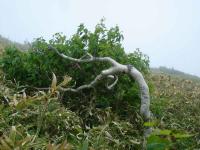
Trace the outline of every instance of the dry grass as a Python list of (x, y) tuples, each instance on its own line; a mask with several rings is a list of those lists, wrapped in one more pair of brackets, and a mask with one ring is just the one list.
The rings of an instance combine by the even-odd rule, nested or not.
[(161, 74), (154, 74), (152, 77), (153, 84), (155, 85), (155, 89), (152, 95), (152, 103), (151, 107), (155, 117), (159, 120), (160, 124), (159, 123), (159, 128), (166, 128), (171, 130), (186, 131), (189, 133), (194, 135), (193, 137), (184, 141), (179, 143), (183, 148), (188, 148), (192, 149), (200, 147), (200, 108), (200, 82), (196, 81), (188, 80), (175, 77), (169, 75)]

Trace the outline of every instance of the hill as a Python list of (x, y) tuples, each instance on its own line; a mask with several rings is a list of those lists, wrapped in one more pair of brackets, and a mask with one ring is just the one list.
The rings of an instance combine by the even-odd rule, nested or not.
[(18, 49), (23, 50), (27, 50), (29, 48), (29, 44), (27, 43), (22, 44), (17, 42), (14, 42), (10, 40), (9, 39), (4, 37), (1, 35), (0, 36), (0, 53), (8, 46), (16, 46)]
[(180, 78), (185, 79), (189, 79), (195, 81), (200, 81), (200, 77), (186, 73), (183, 72), (175, 69), (173, 68), (169, 68), (162, 66), (158, 68), (151, 68), (152, 73), (157, 74), (162, 74), (171, 75), (171, 76)]
[(151, 109), (155, 117), (159, 123), (158, 128), (168, 129), (173, 131), (177, 130), (186, 131), (194, 136), (192, 138), (188, 139), (179, 143), (182, 147), (182, 149), (194, 149), (200, 147), (199, 140), (200, 134), (199, 130), (200, 124), (199, 119), (200, 121), (200, 80), (198, 77), (184, 73), (179, 71), (173, 70), (163, 67), (162, 68), (154, 69), (153, 68), (151, 78), (155, 89), (152, 93)]

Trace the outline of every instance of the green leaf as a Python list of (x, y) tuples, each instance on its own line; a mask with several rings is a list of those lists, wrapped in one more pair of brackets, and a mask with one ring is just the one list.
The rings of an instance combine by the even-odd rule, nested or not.
[(173, 132), (170, 130), (160, 130), (158, 129), (154, 131), (154, 134), (157, 135), (166, 135), (167, 136), (171, 134)]
[(195, 136), (191, 134), (187, 134), (177, 133), (172, 135), (176, 138), (188, 138), (193, 136)]
[(169, 147), (170, 143), (167, 139), (163, 138), (159, 138), (161, 137), (155, 135), (151, 135), (147, 140), (147, 150), (165, 150), (165, 148)]
[(87, 137), (84, 141), (80, 150), (88, 150), (89, 146), (89, 143)]
[(145, 121), (144, 126), (148, 127), (152, 127), (156, 125), (156, 122), (146, 122)]

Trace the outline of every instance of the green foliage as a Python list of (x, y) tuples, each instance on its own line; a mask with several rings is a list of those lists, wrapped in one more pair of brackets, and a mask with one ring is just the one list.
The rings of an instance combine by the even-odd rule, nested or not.
[[(138, 115), (139, 107), (139, 89), (136, 83), (127, 76), (123, 76), (119, 73), (119, 84), (112, 90), (108, 91), (105, 87), (105, 80), (100, 82), (98, 86), (94, 89), (88, 89), (78, 93), (58, 93), (57, 86), (63, 81), (63, 77), (72, 77), (72, 81), (68, 85), (76, 83), (76, 87), (90, 82), (104, 69), (110, 66), (110, 64), (104, 63), (87, 63), (81, 64), (69, 61), (60, 57), (53, 51), (49, 50), (49, 44), (53, 46), (61, 52), (69, 56), (76, 58), (80, 58), (88, 52), (97, 57), (102, 57), (107, 56), (111, 57), (120, 63), (133, 65), (141, 71), (146, 76), (149, 71), (149, 58), (143, 54), (138, 49), (132, 53), (126, 54), (122, 45), (123, 36), (120, 31), (118, 26), (108, 29), (102, 20), (95, 28), (93, 32), (89, 31), (82, 23), (78, 28), (75, 34), (68, 39), (62, 34), (56, 33), (51, 40), (47, 41), (41, 38), (35, 40), (27, 51), (22, 51), (15, 47), (7, 47), (0, 60), (1, 68), (5, 74), (6, 81), (11, 80), (15, 85), (15, 89), (18, 93), (15, 92), (9, 93), (7, 97), (9, 102), (6, 108), (2, 102), (0, 109), (0, 131), (2, 134), (2, 143), (7, 143), (3, 146), (8, 146), (12, 149), (14, 148), (29, 149), (33, 148), (40, 149), (58, 149), (61, 147), (66, 147), (66, 149), (101, 149), (101, 145), (108, 149), (121, 149), (125, 148), (129, 149), (141, 147), (142, 125), (142, 118)], [(21, 136), (9, 144), (10, 139), (9, 134), (13, 132), (12, 128), (15, 128), (17, 133)], [(50, 93), (42, 91), (38, 92), (38, 88), (44, 88), (48, 87), (51, 85)], [(5, 95), (5, 91), (2, 92), (1, 100)], [(52, 79), (52, 72), (53, 74), (53, 82)]]
[[(111, 111), (109, 108), (105, 110), (102, 109), (94, 113), (90, 112), (91, 117), (96, 114), (102, 124), (91, 128), (75, 113), (64, 107), (59, 101), (58, 97), (59, 93), (52, 89), (51, 92), (46, 93), (41, 91), (35, 93), (31, 96), (24, 93), (19, 94), (9, 95), (10, 100), (8, 105), (0, 104), (0, 149), (44, 149), (56, 149), (68, 149), (72, 150), (75, 149), (79, 150), (96, 149), (103, 149), (101, 148), (114, 149), (112, 148), (119, 149), (128, 148), (128, 149), (141, 147), (141, 132), (132, 124), (128, 122), (118, 120), (117, 118), (111, 118)], [(51, 88), (55, 88), (55, 80), (53, 80)]]
[[(120, 31), (118, 26), (107, 29), (103, 21), (97, 24), (93, 32), (89, 31), (82, 23), (78, 28), (75, 34), (68, 39), (63, 35), (59, 33), (56, 33), (51, 40), (47, 41), (42, 38), (38, 38), (32, 43), (32, 47), (27, 51), (20, 51), (13, 47), (7, 48), (1, 60), (1, 67), (4, 72), (7, 79), (17, 82), (21, 85), (27, 85), (33, 87), (47, 87), (50, 85), (52, 72), (56, 74), (58, 81), (62, 80), (63, 76), (68, 75), (72, 77), (77, 87), (83, 84), (91, 82), (101, 71), (111, 64), (99, 63), (88, 63), (80, 64), (66, 60), (60, 57), (53, 51), (49, 50), (48, 45), (50, 44), (65, 54), (75, 58), (80, 58), (87, 52), (88, 52), (97, 57), (108, 56), (123, 64), (131, 64), (140, 70), (144, 75), (149, 73), (149, 58), (145, 55), (141, 53), (138, 49), (132, 53), (126, 54), (122, 45), (123, 36)], [(109, 91), (105, 88), (105, 81), (100, 82), (98, 88), (85, 91), (84, 94), (76, 95), (70, 93), (63, 95), (64, 103), (73, 110), (81, 111), (79, 106), (86, 106), (93, 101), (94, 108), (98, 107), (101, 108), (112, 107), (122, 118), (132, 112), (136, 117), (136, 113), (130, 110), (137, 106), (139, 99), (139, 89), (136, 83), (126, 76), (120, 76), (119, 83), (113, 90)], [(137, 107), (135, 110), (139, 110)]]
[(92, 147), (97, 150), (106, 149), (114, 149), (118, 150), (125, 149), (141, 149), (142, 142), (142, 138), (136, 135), (142, 134), (137, 131), (133, 125), (128, 122), (118, 121), (112, 121), (102, 126), (99, 126), (92, 129), (88, 132), (88, 136)]
[[(139, 50), (136, 51), (127, 55), (124, 51), (124, 49), (121, 44), (123, 37), (119, 30), (118, 26), (115, 27), (108, 30), (102, 22), (96, 26), (94, 32), (90, 32), (82, 23), (78, 28), (77, 31), (69, 40), (64, 35), (57, 33), (54, 35), (52, 39), (47, 42), (43, 38), (39, 38), (34, 41), (31, 48), (25, 52), (19, 51), (14, 47), (7, 48), (1, 62), (2, 62), (2, 68), (5, 73), (8, 79), (14, 79), (22, 84), (26, 84), (39, 87), (47, 87), (51, 81), (50, 76), (53, 71), (57, 76), (61, 76), (68, 74), (74, 78), (79, 84), (89, 81), (95, 77), (100, 71), (109, 64), (79, 64), (65, 60), (47, 48), (50, 43), (60, 51), (70, 56), (75, 58), (79, 58), (88, 52), (97, 57), (100, 56), (108, 56), (113, 58), (117, 61), (124, 64), (132, 64), (141, 71), (145, 73), (149, 70), (149, 60), (147, 56), (142, 54)], [(79, 76), (80, 73), (83, 76)]]
[(4, 71), (5, 69), (8, 74), (7, 75), (8, 77), (6, 78), (10, 79), (13, 78), (14, 80), (13, 76), (14, 78), (15, 76), (15, 80), (19, 80), (23, 78), (26, 78), (26, 75), (27, 73), (24, 67), (24, 62), (28, 59), (26, 58), (27, 54), (20, 51), (17, 48), (13, 47), (8, 47), (3, 55), (3, 58), (1, 60), (1, 66)]
[[(123, 37), (118, 26), (108, 29), (106, 28), (102, 20), (96, 27), (92, 33), (82, 24), (78, 27), (77, 32), (68, 39), (64, 35), (59, 33), (55, 34), (51, 40), (47, 41), (41, 38), (35, 40), (29, 50), (25, 51), (15, 47), (7, 47), (0, 60), (0, 64), (3, 74), (0, 69), (0, 149), (30, 149), (67, 150), (75, 149), (80, 150), (106, 149), (110, 150), (115, 149), (141, 149), (143, 140), (142, 137), (144, 127), (154, 127), (154, 132), (147, 138), (147, 149), (163, 150), (170, 149), (198, 149), (200, 146), (200, 136), (199, 131), (200, 121), (200, 88), (199, 79), (191, 76), (189, 81), (187, 76), (181, 72), (159, 68), (168, 75), (158, 72), (154, 75), (149, 74), (149, 58), (143, 54), (138, 49), (132, 53), (126, 54), (121, 44)], [(81, 64), (62, 59), (54, 52), (48, 49), (49, 43), (61, 52), (72, 57), (79, 58), (88, 52), (95, 56), (109, 56), (121, 63), (133, 65), (143, 73), (149, 84), (151, 93), (151, 109), (154, 117), (151, 122), (144, 123), (138, 112), (139, 108), (139, 89), (134, 81), (127, 76), (120, 76), (118, 85), (112, 90), (108, 91), (105, 87), (105, 81), (100, 82), (96, 88), (85, 90), (79, 93), (59, 93), (56, 88), (61, 84), (69, 83), (68, 87), (75, 82), (77, 87), (93, 80), (102, 69), (109, 67), (109, 64), (98, 63), (88, 64), (90, 63)], [(51, 85), (50, 91), (39, 91), (37, 87), (48, 87)], [(168, 76), (171, 74), (175, 74), (175, 76)], [(52, 81), (52, 71), (54, 76)]]
[(20, 49), (23, 50), (27, 49), (29, 46), (30, 45), (26, 42), (23, 44), (15, 42), (12, 41), (7, 38), (6, 38), (1, 35), (0, 36), (0, 55), (1, 55), (5, 48), (9, 46), (15, 46)]
[(182, 141), (186, 138), (189, 138), (193, 136), (194, 135), (191, 135), (187, 133), (181, 132), (177, 132), (169, 130), (164, 129), (162, 130), (158, 129), (154, 129), (154, 130), (148, 138), (147, 141), (147, 149), (150, 150), (155, 150), (153, 149), (160, 150), (171, 149), (176, 148), (180, 149), (180, 147), (177, 147), (177, 143), (181, 143), (179, 142)]
[[(199, 79), (191, 77), (193, 81), (186, 79), (188, 75), (172, 70), (160, 69), (168, 74), (175, 74), (176, 77), (162, 74), (161, 76), (159, 72), (150, 77), (149, 70), (149, 58), (137, 49), (132, 53), (126, 54), (121, 44), (123, 37), (118, 26), (107, 29), (102, 21), (98, 24), (93, 32), (90, 31), (82, 24), (78, 27), (77, 32), (68, 39), (64, 35), (59, 33), (55, 34), (51, 40), (47, 41), (41, 38), (35, 40), (29, 50), (22, 51), (15, 47), (7, 47), (0, 61), (1, 67), (4, 73), (0, 73), (0, 143), (0, 149), (47, 149), (51, 150), (66, 149), (76, 149), (80, 150), (93, 149), (141, 149), (143, 131), (144, 127), (155, 127), (154, 131), (147, 140), (147, 149), (196, 149), (200, 147), (199, 142), (200, 110), (200, 94)], [(138, 115), (139, 105), (139, 91), (136, 83), (127, 76), (120, 76), (117, 86), (112, 90), (108, 91), (105, 87), (105, 80), (99, 83), (99, 85), (94, 89), (85, 90), (79, 93), (58, 93), (57, 86), (61, 83), (65, 83), (67, 75), (71, 76), (72, 80), (69, 85), (75, 82), (77, 87), (90, 82), (105, 68), (109, 67), (109, 64), (97, 63), (87, 63), (81, 64), (72, 62), (59, 57), (55, 52), (49, 50), (48, 45), (52, 45), (65, 54), (75, 58), (79, 58), (88, 52), (97, 57), (108, 56), (123, 64), (132, 64), (144, 74), (149, 83), (153, 82), (154, 88), (150, 83), (151, 99), (151, 107), (154, 117), (152, 121), (144, 124), (142, 118)], [(51, 84), (51, 88), (49, 92), (40, 91), (35, 87), (49, 87)], [(4, 99), (8, 100), (8, 104), (4, 104)], [(53, 82), (52, 81), (52, 72), (54, 73)], [(16, 85), (13, 85), (9, 80), (13, 81)]]
[[(35, 149), (39, 148), (44, 147), (49, 143), (47, 142), (56, 143), (61, 143), (65, 140), (74, 144), (78, 141), (77, 136), (78, 134), (82, 134), (81, 121), (77, 115), (69, 110), (63, 107), (59, 102), (56, 97), (51, 94), (47, 94), (43, 92), (40, 92), (33, 96), (25, 98), (21, 98), (22, 95), (17, 95), (19, 96), (14, 95), (12, 100), (7, 107), (0, 105), (0, 117), (1, 115), (0, 124), (0, 131), (3, 136), (1, 142), (2, 146), (6, 146), (6, 142), (10, 147), (10, 149), (17, 148), (17, 147), (25, 149), (29, 149), (34, 147)], [(14, 137), (10, 136), (14, 132), (16, 132)], [(10, 126), (13, 128), (10, 131)]]

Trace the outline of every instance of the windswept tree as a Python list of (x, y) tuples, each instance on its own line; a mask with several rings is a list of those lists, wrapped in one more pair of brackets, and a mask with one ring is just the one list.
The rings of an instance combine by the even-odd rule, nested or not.
[[(149, 88), (144, 78), (148, 76), (149, 68), (149, 57), (141, 53), (138, 49), (132, 53), (126, 54), (122, 45), (123, 36), (118, 26), (107, 29), (103, 21), (101, 21), (95, 28), (93, 32), (89, 31), (82, 23), (78, 28), (76, 33), (69, 38), (60, 33), (56, 33), (51, 40), (47, 41), (42, 38), (36, 39), (32, 44), (31, 48), (27, 51), (20, 51), (14, 47), (10, 47), (6, 49), (1, 60), (1, 67), (5, 74), (6, 78), (25, 86), (27, 92), (34, 89), (50, 87), (52, 72), (56, 75), (58, 82), (62, 81), (65, 75), (72, 77), (71, 84), (76, 83), (72, 88), (60, 86), (58, 90), (63, 91), (60, 98), (62, 102), (67, 107), (76, 112), (83, 120), (83, 125), (91, 128), (101, 123), (103, 119), (97, 115), (96, 116), (97, 109), (111, 108), (115, 115), (121, 120), (125, 120), (134, 124), (136, 122), (136, 128), (139, 130), (143, 129), (143, 122), (150, 120), (150, 103)], [(144, 135), (148, 134), (150, 130), (146, 129)], [(138, 113), (139, 111), (142, 117), (138, 117)]]
[(110, 88), (111, 89), (117, 84), (118, 80), (118, 74), (121, 73), (125, 73), (127, 74), (135, 80), (138, 84), (140, 89), (141, 99), (141, 105), (140, 110), (141, 116), (143, 116), (145, 121), (149, 121), (150, 117), (150, 108), (149, 110), (150, 102), (149, 89), (147, 84), (141, 72), (136, 69), (135, 67), (130, 64), (126, 65), (121, 64), (117, 62), (113, 59), (109, 57), (95, 57), (90, 54), (86, 52), (86, 55), (85, 55), (78, 59), (70, 57), (62, 53), (61, 53), (55, 48), (50, 45), (49, 48), (49, 49), (53, 50), (60, 56), (65, 59), (79, 63), (84, 63), (103, 62), (107, 62), (111, 64), (111, 67), (107, 69), (103, 70), (102, 70), (100, 74), (96, 76), (96, 78), (88, 84), (85, 84), (80, 86), (76, 88), (64, 88), (61, 86), (60, 85), (59, 90), (67, 92), (66, 91), (78, 92), (84, 89), (91, 88), (93, 88), (98, 82), (99, 81), (105, 78), (110, 78), (114, 80), (115, 81), (111, 84), (110, 85), (106, 84), (109, 91)]

